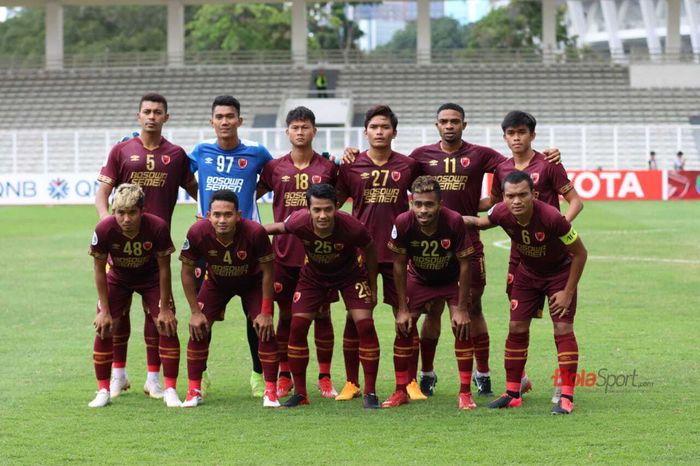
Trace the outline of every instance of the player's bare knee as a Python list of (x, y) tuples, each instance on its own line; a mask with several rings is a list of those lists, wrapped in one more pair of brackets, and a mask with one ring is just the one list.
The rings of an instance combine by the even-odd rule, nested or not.
[(553, 322), (554, 332), (555, 335), (562, 335), (566, 334), (571, 333), (575, 330), (574, 329), (573, 323), (565, 322)]
[(529, 331), (530, 324), (530, 320), (524, 321), (512, 321), (512, 319), (509, 323), (509, 333), (525, 333)]

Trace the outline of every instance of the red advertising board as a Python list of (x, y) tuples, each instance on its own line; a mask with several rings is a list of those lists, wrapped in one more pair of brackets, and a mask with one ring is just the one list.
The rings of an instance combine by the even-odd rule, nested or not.
[(668, 193), (667, 200), (700, 199), (700, 171), (668, 171), (668, 180), (667, 191)]
[(567, 172), (581, 198), (593, 200), (660, 200), (664, 199), (663, 171), (584, 171), (574, 170)]

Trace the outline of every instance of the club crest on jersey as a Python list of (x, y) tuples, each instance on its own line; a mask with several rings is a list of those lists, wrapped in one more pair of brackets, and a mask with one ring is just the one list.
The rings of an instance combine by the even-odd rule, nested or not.
[(535, 238), (539, 241), (541, 242), (544, 241), (545, 237), (545, 233), (543, 232), (536, 232), (535, 234)]
[(153, 246), (153, 244), (151, 241), (147, 241), (143, 243), (143, 249), (147, 251), (151, 250)]
[(538, 173), (531, 173), (530, 176), (534, 184), (537, 184), (539, 180), (540, 174)]
[(513, 312), (516, 308), (517, 309), (519, 303), (518, 300), (514, 299), (511, 299), (510, 303), (510, 307)]
[(274, 292), (277, 293), (281, 293), (283, 289), (283, 284), (279, 282), (274, 282), (273, 286), (274, 288)]
[(462, 167), (467, 168), (470, 164), (470, 159), (467, 157), (464, 157), (460, 158), (460, 163)]
[(323, 178), (319, 175), (313, 175), (312, 178), (312, 183), (316, 184), (321, 183), (322, 179)]
[(344, 244), (342, 243), (335, 243), (334, 245), (334, 249), (337, 251), (342, 251), (344, 248)]
[(93, 232), (92, 240), (91, 241), (91, 245), (94, 246), (98, 244), (98, 237), (96, 233), (97, 232)]
[(240, 250), (236, 252), (238, 258), (243, 261), (244, 260), (247, 258), (247, 252), (244, 250)]
[(394, 182), (398, 182), (399, 181), (401, 177), (401, 173), (398, 171), (392, 171), (391, 173), (391, 177)]
[(294, 293), (293, 298), (293, 302), (296, 303), (300, 300), (301, 296), (301, 292), (298, 292), (298, 291)]
[(442, 239), (440, 242), (441, 246), (445, 249), (447, 249), (449, 248), (451, 244), (451, 240), (448, 238), (446, 239)]
[(164, 165), (168, 165), (170, 163), (171, 159), (172, 158), (168, 155), (163, 155), (162, 154), (161, 159)]
[(247, 167), (248, 163), (247, 159), (243, 158), (239, 158), (237, 162), (238, 166), (240, 169), (244, 169)]

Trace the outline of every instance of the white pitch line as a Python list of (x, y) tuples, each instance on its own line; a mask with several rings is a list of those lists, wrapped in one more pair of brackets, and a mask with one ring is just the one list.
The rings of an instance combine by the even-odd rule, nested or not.
[[(587, 258), (597, 260), (616, 261), (639, 262), (668, 263), (677, 264), (700, 265), (700, 260), (681, 259), (661, 258), (646, 257), (624, 256), (601, 256), (591, 255)], [(507, 250), (510, 250), (510, 239), (492, 242), (492, 244), (496, 247)]]

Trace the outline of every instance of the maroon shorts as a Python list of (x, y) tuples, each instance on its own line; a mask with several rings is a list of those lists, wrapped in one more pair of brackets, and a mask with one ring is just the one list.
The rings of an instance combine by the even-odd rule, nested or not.
[(347, 309), (364, 309), (371, 310), (373, 307), (371, 291), (365, 270), (361, 268), (356, 270), (352, 277), (344, 277), (342, 282), (335, 284), (331, 282), (324, 282), (305, 272), (303, 267), (292, 300), (292, 314), (309, 313), (315, 313), (323, 305), (330, 302), (340, 292)]
[[(569, 275), (569, 269), (555, 275), (547, 277), (536, 276), (525, 271), (521, 264), (516, 271), (510, 297), (510, 321), (524, 321), (542, 316), (546, 298), (565, 288)], [(552, 317), (553, 322), (562, 322), (573, 323), (576, 310), (577, 292), (575, 292), (567, 314), (562, 317)]]
[(451, 306), (457, 306), (459, 299), (459, 286), (457, 281), (445, 284), (428, 285), (421, 281), (410, 272), (407, 276), (407, 297), (409, 310), (413, 314), (422, 313), (425, 309), (427, 304), (438, 299), (443, 299)]
[(240, 296), (243, 306), (247, 312), (248, 318), (252, 321), (260, 314), (262, 303), (262, 282), (249, 281), (236, 288), (225, 288), (217, 285), (208, 279), (204, 281), (197, 297), (198, 302), (202, 308), (202, 312), (210, 323), (216, 321), (224, 321), (226, 306), (231, 299), (236, 295)]
[[(274, 265), (274, 298), (281, 310), (291, 310), (293, 301), (294, 294), (300, 275), (301, 267), (297, 267), (287, 266), (276, 263)], [(327, 303), (337, 302), (339, 300), (337, 292), (329, 293)]]
[(470, 269), (471, 279), (470, 288), (483, 291), (486, 285), (486, 275), (484, 253), (483, 243), (479, 240), (473, 244), (475, 250), (473, 254), (469, 256), (470, 262)]
[[(108, 287), (108, 299), (111, 318), (119, 318), (127, 314), (131, 305), (132, 294), (135, 292), (141, 295), (144, 307), (154, 320), (159, 316), (160, 288), (158, 282), (153, 282), (132, 286), (126, 286), (123, 284), (113, 283), (108, 280), (107, 289)], [(99, 313), (100, 305), (98, 301), (97, 310)], [(173, 303), (172, 309), (175, 313), (175, 307)]]
[(393, 263), (380, 263), (378, 271), (382, 278), (383, 302), (393, 307), (398, 307), (398, 297), (393, 276)]

